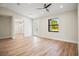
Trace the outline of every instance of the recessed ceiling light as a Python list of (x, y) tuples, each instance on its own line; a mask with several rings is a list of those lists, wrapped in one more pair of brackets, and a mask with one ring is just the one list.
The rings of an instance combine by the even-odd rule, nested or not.
[(63, 8), (63, 5), (60, 5), (60, 8)]

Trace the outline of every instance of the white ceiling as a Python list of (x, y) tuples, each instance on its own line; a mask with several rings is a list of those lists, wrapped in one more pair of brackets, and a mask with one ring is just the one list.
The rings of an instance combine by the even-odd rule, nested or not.
[[(17, 5), (17, 3), (0, 3), (0, 7), (5, 7), (9, 9), (13, 10), (25, 16), (27, 16), (31, 18), (36, 18), (47, 15), (52, 14), (54, 14), (61, 13), (69, 11), (76, 9), (77, 9), (77, 4), (73, 3), (51, 3), (53, 4), (49, 7), (47, 8), (51, 11), (49, 12), (44, 11), (46, 10), (40, 10), (36, 9), (39, 8), (43, 7), (44, 4), (42, 3), (20, 3), (20, 5)], [(60, 8), (60, 5), (62, 7), (63, 5), (63, 8)]]

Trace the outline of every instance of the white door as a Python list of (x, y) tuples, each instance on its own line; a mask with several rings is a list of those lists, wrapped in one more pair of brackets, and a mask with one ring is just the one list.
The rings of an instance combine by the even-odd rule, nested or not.
[(24, 22), (24, 35), (25, 37), (30, 36), (32, 36), (32, 20), (28, 19), (25, 19)]
[(39, 25), (38, 24), (38, 20), (33, 20), (33, 24), (32, 22), (33, 26), (32, 29), (33, 27), (33, 35), (38, 35), (38, 31)]
[(24, 22), (22, 21), (16, 21), (15, 27), (16, 31), (16, 35), (17, 33), (22, 34), (24, 33)]

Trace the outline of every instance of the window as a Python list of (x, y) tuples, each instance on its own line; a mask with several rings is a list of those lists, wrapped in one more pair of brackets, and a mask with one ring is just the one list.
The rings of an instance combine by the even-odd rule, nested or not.
[(48, 22), (48, 31), (51, 32), (58, 32), (59, 30), (59, 18), (51, 18), (53, 19), (49, 19)]

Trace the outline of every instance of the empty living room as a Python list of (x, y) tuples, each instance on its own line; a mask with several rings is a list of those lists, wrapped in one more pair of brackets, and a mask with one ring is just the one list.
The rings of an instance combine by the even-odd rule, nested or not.
[(79, 4), (77, 3), (0, 3), (0, 56), (78, 56), (78, 50), (79, 52), (78, 48), (79, 48), (78, 37), (79, 31), (78, 33), (79, 18), (78, 20), (79, 14), (78, 16), (79, 12)]

